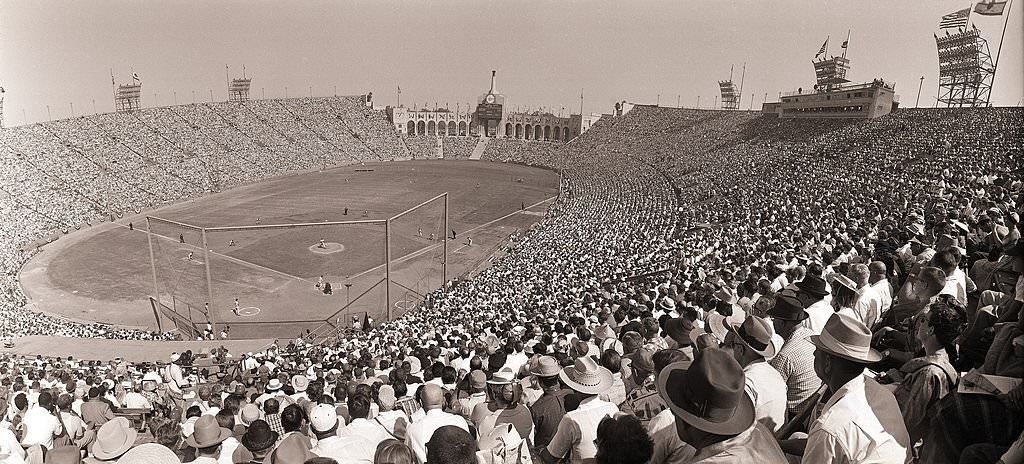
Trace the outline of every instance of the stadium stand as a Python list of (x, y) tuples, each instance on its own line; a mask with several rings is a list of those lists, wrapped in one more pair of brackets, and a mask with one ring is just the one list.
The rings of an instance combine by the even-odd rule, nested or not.
[[(784, 451), (808, 462), (867, 459), (877, 462), (962, 462), (965, 457), (1021, 452), (1024, 426), (1022, 371), (1013, 341), (1023, 333), (1017, 316), (1024, 298), (1024, 243), (1019, 241), (1024, 167), (1024, 109), (903, 110), (867, 121), (778, 120), (750, 113), (637, 107), (623, 116), (599, 121), (586, 134), (564, 145), (497, 139), (488, 144), (484, 159), (559, 168), (563, 192), (542, 221), (508, 241), (508, 252), (477, 275), (434, 291), (418, 310), (364, 331), (340, 333), (326, 341), (299, 339), (252, 353), (174, 354), (167, 365), (4, 356), (10, 430), (31, 454), (54, 440), (25, 435), (51, 419), (51, 396), (65, 423), (81, 415), (86, 425), (62, 444), (115, 458), (146, 446), (108, 446), (109, 436), (128, 436), (132, 423), (93, 411), (147, 409), (146, 433), (186, 462), (199, 450), (230, 461), (236, 453), (323, 456), (372, 462), (379, 444), (422, 457), (437, 450), (433, 424), (452, 424), (437, 433), (472, 442), (485, 454), (524, 455), (543, 461), (594, 459), (598, 462), (681, 462), (721, 450), (765, 462), (786, 462)], [(0, 328), (5, 336), (45, 333), (117, 338), (159, 338), (156, 334), (74, 323), (27, 311), (16, 281), (17, 270), (33, 251), (22, 246), (106, 213), (110, 204), (126, 210), (148, 206), (177, 190), (179, 199), (301, 166), (386, 158), (406, 146), (418, 158), (417, 137), (401, 138), (345, 99), (316, 102), (298, 99), (246, 103), (252, 119), (227, 104), (144, 110), (122, 125), (107, 115), (0, 131), (4, 176), (26, 180), (0, 199), (6, 273)], [(1000, 396), (957, 393), (957, 374), (974, 368), (965, 385), (985, 389), (982, 373), (1017, 379)], [(682, 442), (673, 422), (726, 439), (701, 450)], [(128, 174), (160, 172), (143, 160), (187, 184), (156, 191)], [(689, 392), (694, 401), (739, 405), (724, 415), (669, 394), (683, 383), (707, 387)], [(844, 421), (817, 420), (819, 374), (835, 398), (818, 406), (847, 416)], [(197, 160), (200, 177), (169, 161), (177, 157)], [(806, 449), (787, 439), (793, 431), (808, 432)], [(217, 447), (236, 425), (240, 443)], [(331, 448), (334, 434), (349, 440), (341, 452)], [(288, 143), (257, 142), (279, 133)], [(271, 162), (292, 149), (297, 159)], [(144, 146), (139, 139), (155, 135), (162, 140)], [(866, 367), (883, 374), (874, 379), (863, 376)], [(125, 135), (134, 126), (145, 135)]]

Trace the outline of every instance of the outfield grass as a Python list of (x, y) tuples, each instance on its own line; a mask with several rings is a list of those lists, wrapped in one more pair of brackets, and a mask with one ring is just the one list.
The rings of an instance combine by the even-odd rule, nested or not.
[[(524, 166), (473, 161), (440, 161), (434, 160), (352, 166), (278, 178), (164, 208), (147, 214), (203, 227), (254, 225), (258, 216), (262, 225), (387, 218), (442, 192), (449, 192), (449, 229), (456, 229), (458, 239), (449, 242), (448, 277), (456, 276), (476, 266), (507, 240), (508, 235), (541, 219), (538, 214), (519, 214), (522, 205), (537, 205), (529, 209), (542, 212), (557, 193), (558, 173)], [(210, 303), (213, 320), (231, 324), (233, 337), (294, 336), (300, 330), (319, 324), (295, 321), (320, 321), (347, 305), (345, 283), (350, 283), (352, 298), (369, 290), (368, 294), (334, 318), (367, 312), (380, 321), (385, 314), (384, 285), (368, 290), (384, 277), (384, 233), (380, 225), (343, 226), (208, 232), (213, 298)], [(37, 309), (79, 319), (139, 327), (156, 326), (147, 298), (154, 293), (144, 216), (83, 230), (50, 245), (24, 268), (21, 281)], [(404, 307), (441, 283), (441, 202), (436, 202), (391, 223), (392, 283), (390, 307)], [(203, 250), (198, 232), (160, 224), (153, 235), (159, 291), (163, 300), (193, 305), (195, 320), (206, 320), (198, 311), (208, 299)], [(310, 249), (322, 239), (344, 245), (344, 251), (319, 254)], [(259, 314), (250, 318), (232, 315), (235, 297), (242, 307), (259, 307)], [(313, 284), (321, 274), (334, 285), (331, 297), (317, 292)], [(178, 243), (179, 232), (187, 239), (185, 244)]]

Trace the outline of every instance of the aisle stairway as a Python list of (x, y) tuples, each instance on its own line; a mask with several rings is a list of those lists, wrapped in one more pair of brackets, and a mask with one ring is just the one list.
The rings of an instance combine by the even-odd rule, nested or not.
[(435, 151), (435, 157), (439, 159), (444, 158), (443, 143), (440, 136), (436, 138)]
[(477, 160), (481, 159), (484, 153), (488, 140), (488, 138), (484, 137), (480, 137), (469, 159), (473, 160)]

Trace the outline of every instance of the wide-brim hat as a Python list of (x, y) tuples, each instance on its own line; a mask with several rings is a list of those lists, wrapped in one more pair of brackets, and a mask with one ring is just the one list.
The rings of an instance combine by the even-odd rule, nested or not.
[(774, 329), (771, 323), (765, 319), (752, 315), (744, 320), (741, 324), (727, 324), (727, 329), (734, 334), (741, 343), (748, 348), (766, 359), (774, 358), (777, 347), (772, 343), (772, 339), (775, 334)]
[(833, 279), (833, 283), (843, 286), (852, 291), (857, 291), (857, 284), (853, 280), (848, 277), (844, 275), (839, 274), (835, 274)]
[(296, 393), (303, 392), (306, 390), (309, 384), (309, 381), (307, 377), (303, 375), (296, 375), (291, 378), (291, 385)]
[(185, 439), (185, 443), (197, 449), (211, 447), (219, 444), (228, 438), (232, 436), (232, 431), (226, 428), (220, 426), (215, 416), (207, 415), (203, 415), (195, 422), (193, 432), (189, 437)]
[(719, 348), (711, 347), (696, 353), (695, 360), (672, 363), (665, 367), (657, 379), (657, 391), (666, 404), (677, 418), (698, 429), (713, 434), (730, 436), (738, 434), (751, 427), (755, 420), (754, 404), (745, 391), (745, 377), (742, 369), (731, 353)]
[(602, 340), (610, 338), (616, 338), (615, 331), (607, 324), (602, 324), (594, 329), (593, 333), (593, 337), (598, 340)]
[(558, 375), (562, 370), (557, 360), (551, 356), (540, 356), (533, 367), (529, 371), (530, 374), (538, 377), (553, 377)]
[(611, 373), (608, 369), (598, 365), (594, 359), (590, 357), (581, 357), (576, 359), (573, 366), (566, 367), (559, 373), (559, 377), (567, 386), (576, 391), (585, 394), (599, 394), (609, 389), (613, 382), (613, 377)]
[(278, 440), (279, 433), (272, 430), (269, 424), (262, 420), (253, 421), (253, 422), (242, 436), (241, 442), (243, 447), (250, 451), (263, 451), (273, 446)]
[(782, 294), (780, 293), (775, 300), (774, 306), (767, 311), (767, 315), (775, 318), (790, 321), (802, 321), (808, 318), (810, 315), (806, 312), (802, 302), (794, 295)]
[(833, 313), (826, 323), (820, 335), (815, 335), (808, 337), (811, 342), (817, 348), (831, 355), (863, 364), (868, 364), (880, 361), (883, 357), (878, 351), (870, 347), (872, 333), (864, 324), (852, 316), (842, 313)]
[(123, 455), (117, 462), (120, 464), (181, 464), (180, 460), (172, 450), (163, 445), (155, 443), (145, 443), (131, 449)]
[(123, 454), (133, 446), (138, 433), (131, 425), (128, 419), (124, 417), (116, 417), (102, 425), (97, 432), (96, 438), (91, 447), (91, 454), (98, 459), (105, 460), (111, 460)]
[(814, 275), (807, 275), (805, 278), (796, 284), (797, 288), (802, 292), (811, 295), (819, 297), (824, 297), (830, 293), (826, 290), (826, 282), (821, 277)]
[(684, 341), (689, 340), (690, 344), (694, 343), (691, 334), (696, 327), (693, 321), (684, 317), (671, 318), (665, 322), (665, 331), (668, 336), (675, 340), (683, 339)]
[(265, 389), (269, 391), (275, 391), (281, 389), (283, 385), (281, 381), (277, 377), (269, 380), (268, 384), (266, 385)]
[(511, 384), (515, 383), (515, 374), (511, 370), (507, 369), (503, 369), (499, 371), (492, 374), (492, 378), (486, 381), (487, 384), (494, 385), (502, 385)]
[(281, 441), (281, 442), (267, 457), (266, 464), (287, 464), (304, 463), (309, 459), (317, 456), (308, 447), (304, 441), (308, 441), (308, 439), (299, 434), (290, 434)]

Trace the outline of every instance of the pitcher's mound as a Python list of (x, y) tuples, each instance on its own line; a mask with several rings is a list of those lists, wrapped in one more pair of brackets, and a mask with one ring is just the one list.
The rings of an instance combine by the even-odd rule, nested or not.
[(339, 243), (335, 242), (324, 242), (323, 248), (319, 242), (309, 247), (309, 251), (318, 254), (331, 254), (343, 251), (345, 250), (345, 246)]
[(245, 317), (251, 317), (259, 314), (262, 310), (258, 307), (243, 307), (238, 309), (238, 316)]

